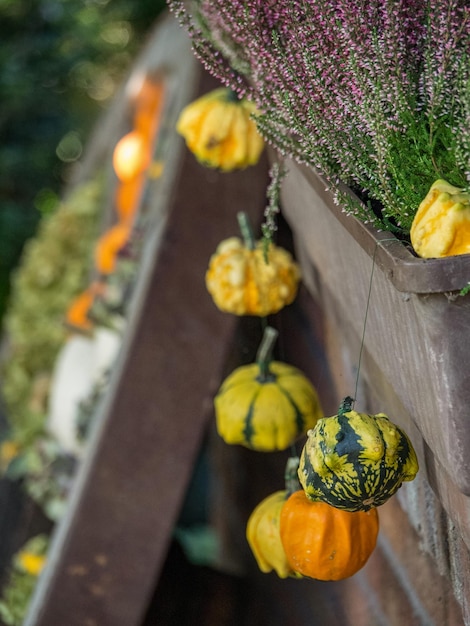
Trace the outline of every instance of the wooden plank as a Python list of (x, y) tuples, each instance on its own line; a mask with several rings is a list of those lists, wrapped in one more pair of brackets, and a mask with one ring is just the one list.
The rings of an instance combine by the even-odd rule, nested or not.
[[(174, 524), (181, 506), (197, 452), (208, 421), (212, 414), (212, 397), (219, 384), (224, 361), (235, 329), (236, 318), (217, 311), (205, 288), (204, 277), (209, 257), (220, 240), (237, 233), (236, 213), (242, 208), (258, 223), (265, 205), (267, 164), (264, 159), (258, 166), (242, 172), (222, 174), (202, 168), (188, 152), (184, 151), (169, 200), (167, 221), (151, 258), (144, 266), (136, 291), (138, 297), (111, 384), (74, 487), (67, 515), (56, 531), (46, 570), (42, 576), (25, 626), (133, 626), (140, 623), (166, 555)], [(213, 81), (203, 74), (198, 88), (202, 92), (213, 87)]]

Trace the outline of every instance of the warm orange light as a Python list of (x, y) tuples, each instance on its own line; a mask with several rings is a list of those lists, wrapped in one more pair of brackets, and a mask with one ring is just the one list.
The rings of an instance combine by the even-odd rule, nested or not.
[(149, 166), (151, 159), (151, 152), (149, 143), (145, 135), (138, 131), (133, 130), (121, 138), (116, 145), (113, 154), (113, 166), (117, 176), (123, 183), (131, 180), (143, 172)]
[(99, 272), (103, 274), (109, 274), (114, 270), (118, 253), (128, 241), (131, 231), (131, 225), (126, 222), (120, 222), (104, 233), (98, 241), (95, 250), (95, 265)]

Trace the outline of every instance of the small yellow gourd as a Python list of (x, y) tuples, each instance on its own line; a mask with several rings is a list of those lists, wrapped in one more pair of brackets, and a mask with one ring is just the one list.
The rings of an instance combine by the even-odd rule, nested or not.
[(270, 351), (278, 332), (267, 326), (258, 354), (256, 363), (239, 367), (227, 377), (221, 386), (214, 400), (217, 431), (226, 443), (240, 445), (258, 451), (267, 452), (286, 449), (316, 424), (322, 413), (318, 397), (315, 388), (300, 370), (286, 363), (271, 360), (264, 355)]
[(204, 166), (229, 171), (245, 168), (257, 163), (264, 147), (264, 140), (258, 132), (254, 121), (251, 116), (257, 113), (256, 105), (245, 99), (239, 99), (229, 88), (220, 88), (210, 92), (194, 101), (185, 107), (181, 113), (177, 122), (177, 130), (184, 138), (189, 149)]
[(428, 193), (420, 205), (414, 218), (410, 232), (411, 243), (416, 253), (423, 258), (435, 258), (470, 253), (470, 194), (459, 188), (455, 187), (443, 180), (437, 180), (431, 187)]
[(250, 240), (246, 233), (244, 221), (247, 217), (241, 212), (238, 217), (245, 238), (231, 237), (221, 242), (210, 259), (205, 278), (206, 286), (219, 310), (241, 316), (245, 315), (264, 316), (276, 313), (295, 299), (301, 275), (299, 267), (288, 251), (271, 243), (266, 248), (264, 243)]
[(280, 521), (281, 511), (288, 496), (286, 489), (271, 494), (261, 501), (255, 508), (249, 517), (246, 529), (247, 540), (260, 570), (264, 573), (268, 573), (274, 570), (281, 579), (296, 575), (289, 564), (281, 541), (280, 530)]

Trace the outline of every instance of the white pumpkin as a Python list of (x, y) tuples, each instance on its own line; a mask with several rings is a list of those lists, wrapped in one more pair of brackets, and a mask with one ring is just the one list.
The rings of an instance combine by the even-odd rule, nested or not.
[(77, 456), (81, 454), (83, 446), (77, 436), (77, 417), (79, 404), (88, 397), (95, 383), (114, 362), (121, 344), (121, 338), (118, 332), (105, 328), (97, 328), (94, 333), (93, 337), (87, 337), (77, 334), (71, 336), (61, 349), (55, 364), (50, 391), (47, 424), (48, 431), (54, 436), (65, 452)]

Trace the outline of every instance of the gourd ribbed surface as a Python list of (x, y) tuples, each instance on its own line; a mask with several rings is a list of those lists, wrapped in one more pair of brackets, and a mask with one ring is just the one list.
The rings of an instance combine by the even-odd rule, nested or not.
[(315, 388), (299, 369), (281, 362), (274, 361), (269, 364), (269, 376), (264, 379), (260, 375), (260, 367), (257, 363), (239, 367), (225, 379), (214, 401), (215, 405), (217, 429), (222, 438), (229, 444), (238, 444), (260, 451), (284, 450), (316, 424), (317, 420), (323, 415)]
[(352, 410), (336, 416), (320, 419), (314, 429), (309, 431), (307, 441), (302, 451), (298, 473), (300, 481), (308, 497), (326, 502), (337, 508), (350, 511), (367, 510), (382, 504), (397, 491), (403, 481), (413, 480), (418, 470), (418, 461), (412, 445), (405, 432), (391, 422), (385, 414), (370, 415)]

